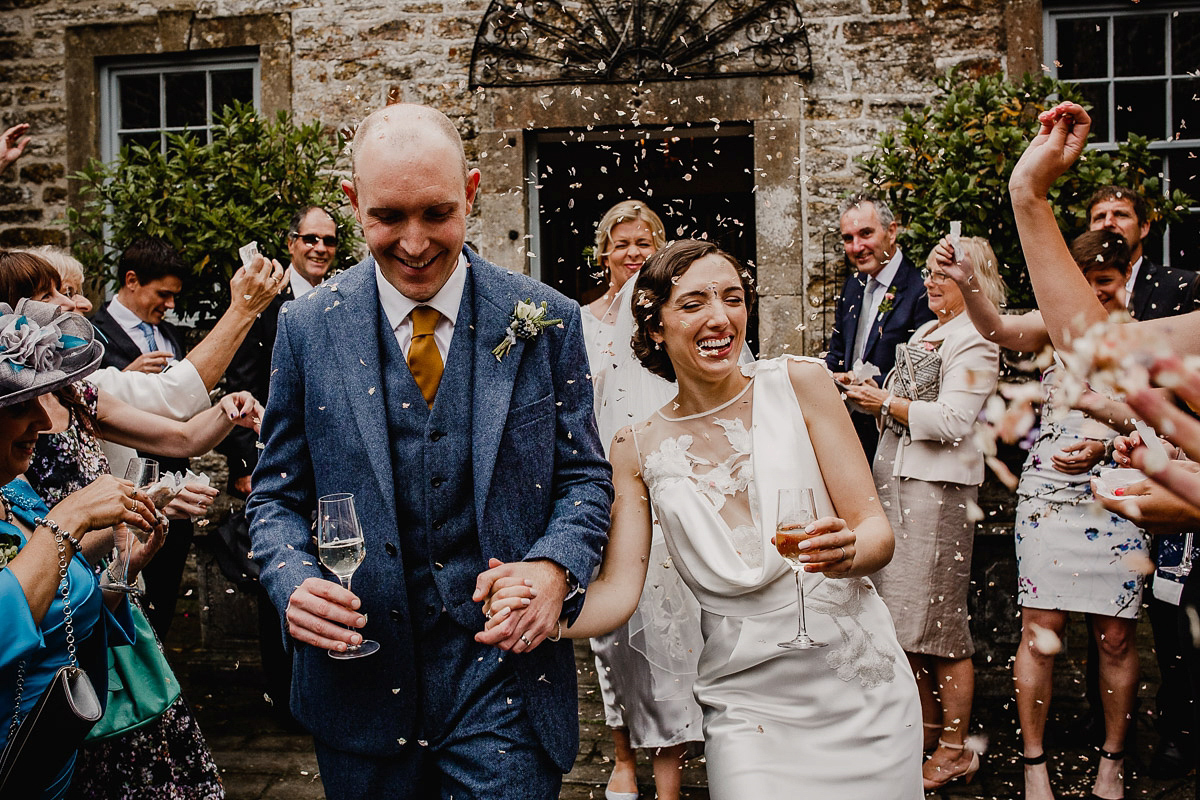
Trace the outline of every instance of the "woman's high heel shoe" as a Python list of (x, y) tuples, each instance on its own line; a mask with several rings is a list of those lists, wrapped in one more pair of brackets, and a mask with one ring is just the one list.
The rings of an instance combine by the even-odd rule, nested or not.
[(1042, 753), (1036, 756), (1030, 756), (1020, 755), (1019, 759), (1024, 767), (1030, 767), (1044, 765), (1047, 761), (1047, 754), (1043, 751)]
[[(953, 781), (961, 779), (966, 784), (970, 784), (980, 767), (980, 761), (979, 754), (972, 750), (970, 763), (965, 769), (955, 772), (944, 771), (939, 767), (934, 767), (935, 776), (931, 777), (925, 773), (929, 764), (928, 760), (923, 767), (923, 784), (926, 791), (939, 788)], [(953, 750), (962, 750), (967, 749), (965, 744), (952, 744), (939, 739), (938, 746)]]
[[(1123, 750), (1115, 752), (1110, 752), (1101, 748), (1099, 751), (1101, 758), (1114, 761), (1123, 761), (1125, 754)], [(1112, 800), (1108, 798), (1103, 798), (1093, 792), (1089, 794), (1089, 800)], [(1124, 792), (1122, 792), (1122, 799), (1124, 796)]]
[[(943, 724), (937, 723), (923, 722), (922, 724), (924, 729), (929, 730), (937, 730), (940, 734), (944, 729)], [(932, 744), (925, 744), (923, 741), (923, 749), (926, 754), (932, 753), (936, 748), (936, 738)]]

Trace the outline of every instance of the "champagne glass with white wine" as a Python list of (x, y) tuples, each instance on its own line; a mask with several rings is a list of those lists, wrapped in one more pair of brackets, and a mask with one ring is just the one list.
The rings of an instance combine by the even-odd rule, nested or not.
[[(365, 557), (364, 539), (355, 508), (353, 494), (340, 493), (323, 496), (318, 501), (318, 553), (321, 562), (350, 592), (352, 576)], [(353, 659), (370, 655), (378, 651), (380, 646), (378, 642), (364, 638), (360, 645), (348, 645), (345, 651), (328, 650), (330, 657), (336, 659)]]
[(814, 492), (811, 488), (785, 488), (779, 490), (775, 541), (778, 552), (788, 562), (794, 573), (797, 587), (799, 624), (796, 637), (786, 642), (778, 643), (781, 648), (803, 650), (824, 647), (827, 643), (814, 640), (808, 633), (806, 627), (804, 591), (802, 577), (804, 563), (799, 560), (800, 554), (799, 545), (811, 535), (804, 530), (807, 526), (816, 520)]
[[(149, 535), (124, 523), (120, 523), (114, 527), (114, 544), (109, 565), (101, 582), (102, 589), (136, 595), (143, 593), (136, 583), (129, 580), (129, 560), (135, 541), (142, 540)], [(159, 478), (159, 463), (155, 460), (135, 456), (128, 463), (124, 477), (133, 483), (135, 490), (144, 490), (157, 482)]]

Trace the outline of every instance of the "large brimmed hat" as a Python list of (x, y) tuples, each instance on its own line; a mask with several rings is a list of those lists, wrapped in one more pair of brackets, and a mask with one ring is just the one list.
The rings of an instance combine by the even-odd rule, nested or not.
[(104, 346), (96, 339), (93, 325), (78, 313), (62, 311), (57, 305), (25, 299), (19, 301), (15, 310), (0, 302), (0, 407), (11, 405), (42, 395), (87, 376), (98, 367), (104, 352)]

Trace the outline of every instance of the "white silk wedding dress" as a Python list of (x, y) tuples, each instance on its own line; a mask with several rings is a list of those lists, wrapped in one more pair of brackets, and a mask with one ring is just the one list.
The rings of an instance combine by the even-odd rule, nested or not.
[(829, 647), (801, 652), (776, 646), (794, 637), (797, 626), (797, 600), (793, 573), (771, 544), (779, 487), (813, 487), (819, 517), (834, 513), (789, 376), (786, 357), (743, 367), (754, 378), (739, 397), (705, 414), (674, 418), (660, 412), (634, 430), (643, 474), (674, 565), (701, 605), (704, 643), (694, 692), (704, 711), (704, 734), (710, 796), (716, 800), (740, 798), (837, 798), (841, 800), (920, 800), (923, 796), (921, 777), (921, 718), (916, 686), (887, 610), (868, 578), (828, 579), (819, 574), (804, 574), (808, 632)]

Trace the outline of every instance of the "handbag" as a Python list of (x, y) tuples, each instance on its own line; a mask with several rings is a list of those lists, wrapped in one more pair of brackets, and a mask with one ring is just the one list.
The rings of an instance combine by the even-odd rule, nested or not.
[[(890, 376), (889, 391), (896, 397), (910, 400), (935, 401), (940, 393), (941, 358), (936, 349), (932, 350), (920, 345), (905, 343), (901, 343), (896, 345), (896, 356), (895, 367)], [(907, 427), (889, 415), (884, 417), (887, 426), (900, 437), (908, 434)]]
[(58, 544), (60, 585), (63, 599), (64, 627), (70, 664), (60, 667), (32, 710), (22, 720), (20, 712), (25, 676), (26, 662), (19, 663), (9, 740), (0, 756), (0, 798), (30, 798), (39, 796), (74, 755), (88, 732), (102, 716), (103, 708), (92, 684), (85, 671), (78, 666), (74, 640), (73, 615), (70, 607), (66, 552), (63, 533), (54, 530)]
[(163, 652), (152, 627), (139, 605), (131, 602), (131, 610), (136, 636), (134, 644), (108, 648), (108, 701), (101, 719), (86, 736), (86, 742), (96, 742), (119, 736), (154, 722), (180, 697), (181, 687)]

